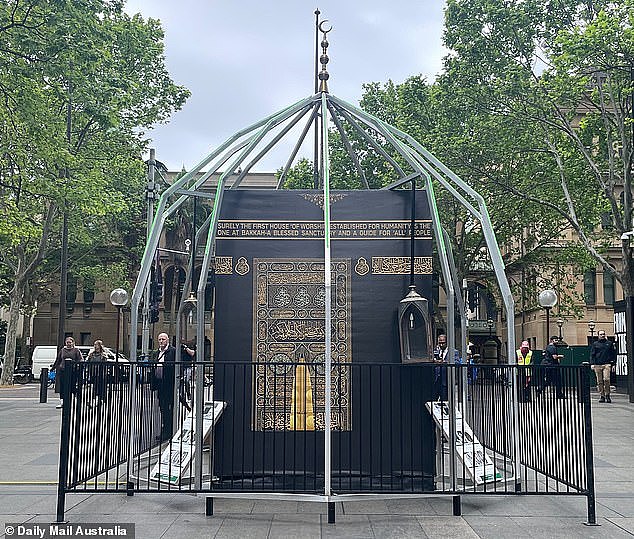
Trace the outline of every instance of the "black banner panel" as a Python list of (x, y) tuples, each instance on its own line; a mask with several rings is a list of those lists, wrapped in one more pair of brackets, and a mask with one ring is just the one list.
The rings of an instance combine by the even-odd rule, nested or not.
[[(225, 191), (217, 230), (216, 259), (214, 398), (229, 404), (215, 431), (217, 489), (280, 489), (309, 492), (323, 487), (325, 373), (324, 198), (319, 191)], [(431, 397), (432, 369), (425, 365), (401, 365), (397, 317), (398, 303), (409, 291), (411, 263), (411, 192), (368, 190), (364, 191), (333, 191), (330, 195), (331, 241), (331, 395), (332, 461), (334, 490), (357, 490), (367, 483), (381, 490), (401, 491), (406, 483), (433, 481), (433, 424), (423, 406)], [(416, 197), (414, 272), (417, 291), (428, 299), (431, 294), (432, 254), (432, 228), (426, 196)], [(246, 473), (250, 474), (250, 485), (232, 479)], [(363, 449), (375, 448), (368, 457)]]

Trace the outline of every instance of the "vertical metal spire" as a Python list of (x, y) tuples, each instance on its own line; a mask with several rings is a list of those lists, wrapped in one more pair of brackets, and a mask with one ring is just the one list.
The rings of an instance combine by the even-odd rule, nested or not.
[(326, 496), (331, 496), (331, 432), (332, 352), (332, 285), (331, 262), (331, 252), (330, 185), (329, 159), (328, 150), (327, 99), (326, 92), (322, 92), (321, 96), (322, 108), (322, 154), (324, 226), (324, 281), (325, 301), (324, 308), (325, 314), (324, 318), (325, 328), (324, 344), (325, 350), (324, 358), (325, 366), (325, 384), (324, 431), (324, 476), (325, 480), (324, 487)]
[[(313, 172), (313, 188), (317, 190), (320, 186), (320, 177), (318, 165), (319, 161), (319, 139), (320, 141), (319, 118), (317, 114), (314, 119), (314, 149)], [(315, 12), (315, 36), (314, 79), (314, 92), (316, 95), (319, 90), (319, 27), (320, 23), (319, 18), (320, 12), (318, 8)]]
[(314, 93), (317, 93), (319, 89), (319, 77), (318, 79), (319, 71), (319, 27), (320, 23), (319, 18), (320, 12), (317, 8), (314, 13), (315, 15), (315, 45), (314, 68)]
[(323, 35), (321, 43), (322, 50), (322, 54), (320, 58), (320, 62), (322, 67), (321, 71), (319, 74), (320, 86), (319, 91), (323, 92), (328, 93), (327, 81), (329, 77), (326, 67), (329, 61), (329, 58), (327, 54), (327, 49), (329, 44), (327, 38), (327, 33), (332, 30), (332, 26), (326, 29), (323, 25), (328, 22), (328, 20), (324, 20), (319, 23), (318, 27)]

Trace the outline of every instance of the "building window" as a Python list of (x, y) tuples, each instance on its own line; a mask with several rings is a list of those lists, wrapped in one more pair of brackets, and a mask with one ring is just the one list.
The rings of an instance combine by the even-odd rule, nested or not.
[(601, 215), (601, 229), (609, 231), (614, 230), (614, 227), (612, 221), (611, 213), (609, 212), (602, 212)]
[(606, 305), (613, 305), (615, 298), (615, 282), (614, 277), (610, 274), (604, 272), (603, 277), (603, 283), (604, 301)]
[(584, 298), (587, 305), (596, 305), (596, 272), (593, 270), (584, 273)]

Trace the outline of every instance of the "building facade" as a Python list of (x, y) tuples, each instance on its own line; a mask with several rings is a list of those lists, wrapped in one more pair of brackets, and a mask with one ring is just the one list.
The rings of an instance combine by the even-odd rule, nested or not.
[[(549, 335), (560, 334), (569, 345), (584, 345), (601, 329), (613, 335), (614, 302), (623, 299), (622, 287), (600, 268), (578, 276), (572, 274), (572, 268), (557, 268), (569, 283), (574, 282), (574, 289), (563, 292), (575, 298), (577, 312), (574, 316), (562, 313), (559, 303), (548, 313), (538, 305), (536, 283), (525, 283), (521, 274), (508, 274), (516, 295), (515, 334), (517, 347), (522, 340), (528, 340), (534, 350), (545, 347)], [(185, 282), (190, 256), (186, 242), (191, 240), (193, 227), (191, 222), (163, 236), (158, 258), (163, 286), (163, 295), (158, 314), (158, 321), (152, 324), (150, 338), (152, 347), (156, 335), (163, 331), (173, 336), (175, 331), (177, 307)], [(475, 279), (464, 288), (469, 324), (467, 339), (473, 350), (487, 362), (508, 361), (505, 356), (507, 342), (505, 313), (496, 304), (495, 297)], [(96, 291), (74, 290), (66, 309), (65, 334), (73, 336), (78, 344), (91, 344), (97, 339), (102, 339), (105, 345), (114, 348), (117, 328), (117, 310), (109, 301), (109, 288), (102, 283)], [(23, 341), (28, 345), (23, 354), (27, 356), (34, 346), (56, 344), (58, 324), (58, 301), (52, 301), (38, 303), (37, 312), (32, 320), (23, 322)], [(274, 173), (249, 173), (240, 186), (245, 189), (271, 189), (276, 187), (277, 179)], [(120, 341), (124, 355), (129, 353), (129, 312), (124, 308), (121, 314)], [(214, 192), (219, 175), (215, 174), (204, 187), (210, 194)], [(442, 314), (444, 310), (444, 295), (441, 289), (434, 298)], [(208, 210), (210, 202), (208, 198), (199, 208), (198, 224), (202, 223), (202, 214)], [(179, 173), (171, 172), (166, 174), (167, 183), (171, 183)], [(610, 254), (614, 261), (621, 255), (616, 246)], [(436, 333), (444, 331), (441, 322), (437, 324)], [(52, 299), (58, 297), (58, 290), (53, 290)], [(456, 342), (456, 347), (461, 350), (461, 342)], [(194, 278), (200, 277), (196, 268)], [(235, 176), (226, 182), (231, 185)], [(210, 311), (206, 316), (211, 321)], [(548, 317), (550, 328), (546, 327)]]
[[(77, 344), (91, 345), (97, 338), (103, 340), (104, 345), (114, 349), (117, 330), (117, 309), (109, 301), (110, 289), (106, 283), (98, 283), (95, 290), (83, 290), (80, 286), (71, 290), (68, 294), (65, 323), (65, 335), (73, 337)], [(162, 237), (158, 257), (163, 287), (163, 298), (159, 306), (158, 321), (151, 325), (150, 341), (152, 346), (155, 341), (154, 337), (163, 331), (174, 334), (176, 305), (182, 291), (190, 258), (187, 241), (191, 242), (193, 222), (184, 222), (180, 227), (178, 222), (173, 230)], [(37, 310), (32, 323), (32, 328), (25, 324), (26, 335), (21, 336), (28, 343), (26, 354), (27, 356), (34, 346), (57, 344), (58, 322), (59, 292), (58, 288), (52, 290), (51, 300), (38, 303)], [(274, 189), (278, 183), (274, 173), (249, 173), (241, 183), (242, 189)], [(124, 307), (121, 312), (120, 323), (120, 343), (124, 354), (129, 354), (129, 311)], [(199, 205), (197, 222), (202, 223), (204, 214), (209, 211), (212, 200), (206, 198)], [(215, 190), (220, 174), (214, 174), (207, 182), (203, 189), (211, 195)], [(165, 174), (168, 185), (172, 183), (179, 173), (169, 172)], [(226, 185), (231, 186), (236, 176), (228, 178)], [(78, 286), (71, 281), (70, 287)], [(191, 220), (191, 213), (186, 217)]]

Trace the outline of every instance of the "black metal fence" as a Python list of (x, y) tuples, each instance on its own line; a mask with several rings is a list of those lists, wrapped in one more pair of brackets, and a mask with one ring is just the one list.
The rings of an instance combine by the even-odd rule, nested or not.
[(478, 367), (477, 379), (468, 386), (467, 400), (462, 417), (465, 427), (470, 427), (495, 463), (495, 467), (515, 474), (514, 481), (483, 483), (482, 491), (507, 492), (512, 488), (521, 493), (578, 494), (586, 495), (593, 493), (592, 438), (590, 400), (590, 366), (503, 366)]
[[(551, 367), (498, 366), (367, 364), (333, 364), (328, 402), (324, 363), (288, 363), (216, 362), (212, 364), (178, 363), (167, 366), (148, 363), (110, 365), (84, 362), (66, 364), (60, 466), (58, 518), (63, 518), (65, 493), (78, 491), (123, 492), (190, 491), (219, 496), (246, 493), (288, 493), (320, 495), (326, 500), (373, 493), (413, 495), (436, 493), (458, 496), (468, 494), (558, 494), (587, 496), (589, 522), (595, 522), (589, 366)], [(438, 401), (435, 381), (448, 380), (448, 401)], [(200, 418), (194, 413), (197, 399), (204, 405)], [(326, 417), (330, 417), (330, 435), (326, 437)]]
[(60, 473), (59, 479), (68, 491), (80, 488), (93, 490), (118, 489), (125, 484), (125, 463), (127, 456), (129, 424), (126, 419), (130, 414), (131, 397), (127, 381), (130, 371), (130, 365), (109, 365), (98, 363), (79, 363), (67, 362), (62, 377), (61, 393), (64, 398), (62, 418)]

